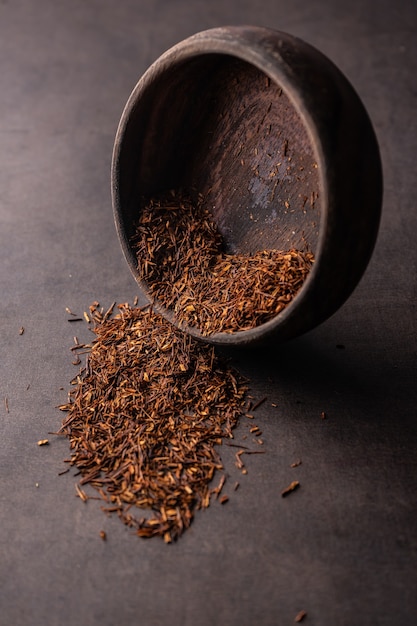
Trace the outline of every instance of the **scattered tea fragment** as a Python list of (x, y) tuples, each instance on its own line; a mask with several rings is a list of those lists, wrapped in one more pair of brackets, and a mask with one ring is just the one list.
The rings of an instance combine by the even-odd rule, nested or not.
[[(179, 331), (150, 308), (132, 308), (126, 304), (119, 305), (116, 316), (100, 312), (97, 302), (90, 309), (90, 316), (95, 322), (95, 338), (88, 350), (86, 366), (75, 379), (68, 403), (58, 407), (67, 413), (60, 431), (69, 438), (71, 451), (70, 465), (75, 466), (81, 477), (75, 491), (84, 502), (91, 496), (81, 488), (89, 483), (109, 506), (102, 508), (107, 513), (117, 513), (122, 521), (142, 537), (161, 536), (166, 543), (175, 540), (188, 528), (197, 510), (209, 506), (213, 491), (209, 486), (216, 472), (223, 467), (215, 445), (232, 436), (232, 431), (244, 409), (246, 388), (242, 378), (216, 355), (213, 347), (202, 343)], [(220, 493), (225, 479), (221, 479), (216, 493)], [(218, 499), (224, 504), (226, 495)], [(76, 340), (74, 348), (81, 345)]]
[(76, 492), (78, 497), (84, 502), (87, 502), (88, 498), (88, 497), (86, 493), (79, 485), (75, 485)]
[(267, 399), (267, 397), (264, 397), (262, 398), (254, 404), (251, 410), (254, 411), (260, 407)]
[(19, 331), (19, 335), (23, 335), (25, 331), (24, 327), (22, 327), (24, 326), (20, 327)]
[(211, 490), (211, 494), (215, 494), (218, 499), (226, 481), (226, 476), (227, 475), (223, 474), (220, 479), (218, 486), (216, 487)]
[(99, 533), (100, 538), (104, 541), (106, 541), (107, 537), (106, 532), (103, 530), (102, 529)]
[(49, 445), (49, 440), (47, 439), (42, 439), (37, 442), (38, 447), (39, 446), (42, 446)]
[(132, 241), (138, 260), (138, 272), (142, 280), (147, 284), (152, 298), (165, 308), (173, 311), (178, 324), (183, 327), (196, 327), (204, 337), (221, 332), (228, 333), (252, 329), (274, 317), (288, 305), (301, 287), (313, 264), (315, 258), (311, 252), (292, 249), (284, 251), (274, 250), (260, 250), (252, 254), (229, 254), (225, 252), (223, 239), (212, 216), (205, 207), (201, 196), (195, 201), (181, 192), (172, 192), (165, 197), (149, 200), (142, 209)]
[(245, 454), (251, 455), (252, 454), (262, 454), (266, 453), (264, 451), (254, 450), (249, 450), (245, 448), (241, 448), (235, 455), (235, 459), (236, 459), (235, 463), (237, 468), (241, 470), (243, 474), (247, 474), (247, 470), (241, 458), (242, 455)]
[(295, 468), (301, 465), (302, 463), (301, 459), (297, 459), (297, 460), (290, 464), (291, 469), (292, 468)]
[(307, 612), (305, 610), (301, 610), (296, 616), (294, 620), (295, 622), (299, 623), (303, 621), (307, 616)]
[(284, 489), (281, 493), (282, 497), (286, 497), (287, 496), (291, 493), (293, 492), (300, 487), (300, 485), (299, 481), (292, 481), (289, 485), (289, 486)]

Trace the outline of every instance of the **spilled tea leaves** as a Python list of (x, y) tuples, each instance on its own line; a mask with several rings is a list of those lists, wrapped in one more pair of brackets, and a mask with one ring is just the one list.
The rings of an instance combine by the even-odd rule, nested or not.
[[(199, 342), (179, 331), (150, 308), (133, 308), (126, 304), (119, 305), (117, 314), (110, 318), (114, 305), (103, 315), (97, 302), (90, 309), (89, 318), (95, 321), (95, 340), (89, 345), (81, 343), (75, 337), (72, 351), (87, 352), (86, 365), (75, 379), (68, 403), (58, 407), (66, 413), (60, 432), (69, 438), (71, 451), (70, 465), (75, 466), (81, 475), (76, 494), (84, 501), (91, 498), (82, 487), (90, 484), (107, 504), (104, 511), (117, 513), (122, 521), (142, 537), (162, 536), (166, 543), (175, 540), (188, 528), (197, 510), (209, 506), (212, 495), (219, 496), (225, 479), (214, 489), (209, 486), (216, 472), (223, 467), (215, 445), (232, 436), (232, 431), (244, 409), (246, 387), (241, 377), (215, 354), (213, 347)], [(220, 503), (226, 503), (225, 496), (220, 496)]]

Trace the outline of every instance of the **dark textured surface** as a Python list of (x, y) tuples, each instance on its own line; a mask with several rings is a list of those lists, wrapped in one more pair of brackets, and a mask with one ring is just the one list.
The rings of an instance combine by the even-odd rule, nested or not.
[[(102, 624), (267, 626), (291, 624), (299, 610), (307, 610), (306, 624), (361, 626), (415, 624), (417, 619), (416, 304), (416, 106), (417, 13), (414, 2), (268, 1), (102, 1), (3, 0), (0, 4), (0, 520), (0, 626)], [(116, 519), (106, 519), (97, 502), (82, 503), (75, 495), (73, 474), (58, 475), (68, 454), (67, 441), (50, 436), (50, 447), (38, 447), (36, 442), (58, 428), (62, 415), (53, 407), (64, 401), (74, 371), (69, 350), (74, 335), (89, 339), (85, 324), (68, 324), (65, 306), (81, 314), (95, 298), (104, 304), (133, 299), (137, 289), (123, 258), (113, 223), (109, 189), (110, 160), (115, 131), (124, 104), (138, 77), (166, 48), (199, 30), (228, 23), (269, 25), (304, 38), (327, 54), (348, 76), (369, 110), (380, 142), (385, 175), (385, 195), (381, 229), (373, 258), (361, 283), (347, 303), (322, 327), (270, 354), (243, 353), (238, 359), (241, 369), (250, 376), (255, 397), (269, 396), (256, 414), (268, 454), (247, 457), (248, 476), (240, 476), (233, 463), (233, 448), (224, 449), (231, 486), (237, 477), (241, 486), (225, 506), (216, 505), (198, 515), (190, 530), (174, 545), (137, 539)], [(302, 487), (286, 499), (280, 491), (296, 478)], [(240, 441), (248, 431), (247, 419), (236, 434)], [(98, 538), (101, 528), (107, 530), (107, 543)], [(298, 468), (289, 467), (298, 457), (303, 461)]]

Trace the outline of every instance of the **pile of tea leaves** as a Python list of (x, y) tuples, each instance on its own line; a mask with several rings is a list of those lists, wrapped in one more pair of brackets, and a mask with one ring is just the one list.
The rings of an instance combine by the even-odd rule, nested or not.
[(307, 250), (261, 250), (252, 254), (230, 254), (225, 252), (223, 239), (211, 214), (205, 207), (201, 195), (194, 201), (188, 194), (172, 191), (160, 198), (154, 198), (144, 203), (131, 242), (137, 256), (139, 277), (146, 284), (152, 298), (165, 308), (174, 311), (176, 321), (180, 327), (196, 327), (204, 337), (214, 334), (250, 330), (272, 319), (290, 303), (303, 284), (314, 262), (314, 254)]
[[(91, 485), (107, 504), (102, 510), (118, 514), (122, 521), (143, 537), (161, 536), (167, 542), (175, 540), (189, 527), (196, 510), (209, 506), (211, 498), (221, 490), (224, 478), (217, 487), (212, 487), (212, 478), (223, 467), (215, 445), (232, 436), (232, 431), (244, 409), (246, 388), (243, 379), (217, 356), (212, 347), (196, 340), (178, 330), (149, 307), (141, 308), (120, 304), (116, 316), (101, 313), (98, 303), (94, 303), (86, 317), (94, 323), (94, 340), (87, 348), (86, 365), (74, 380), (67, 404), (58, 407), (67, 413), (60, 432), (69, 438), (71, 451), (70, 465), (75, 466), (81, 475), (76, 491), (83, 501), (91, 498), (84, 486)], [(72, 350), (85, 351), (86, 345), (77, 343)]]

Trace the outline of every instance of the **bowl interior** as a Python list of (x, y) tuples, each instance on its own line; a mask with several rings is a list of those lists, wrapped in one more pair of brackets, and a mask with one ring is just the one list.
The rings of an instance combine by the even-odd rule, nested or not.
[(158, 72), (141, 93), (130, 112), (128, 140), (124, 150), (126, 163), (120, 167), (120, 176), (129, 177), (128, 185), (121, 182), (121, 195), (125, 189), (126, 201), (120, 203), (125, 207), (124, 226), (130, 236), (133, 232), (133, 226), (142, 202), (171, 188), (190, 190), (202, 194), (205, 204), (214, 216), (228, 251), (249, 253), (269, 248), (284, 250), (292, 247), (314, 251), (317, 247), (321, 209), (320, 182), (317, 159), (306, 125), (282, 88), (256, 67), (238, 58), (224, 54), (210, 53), (189, 58)]

